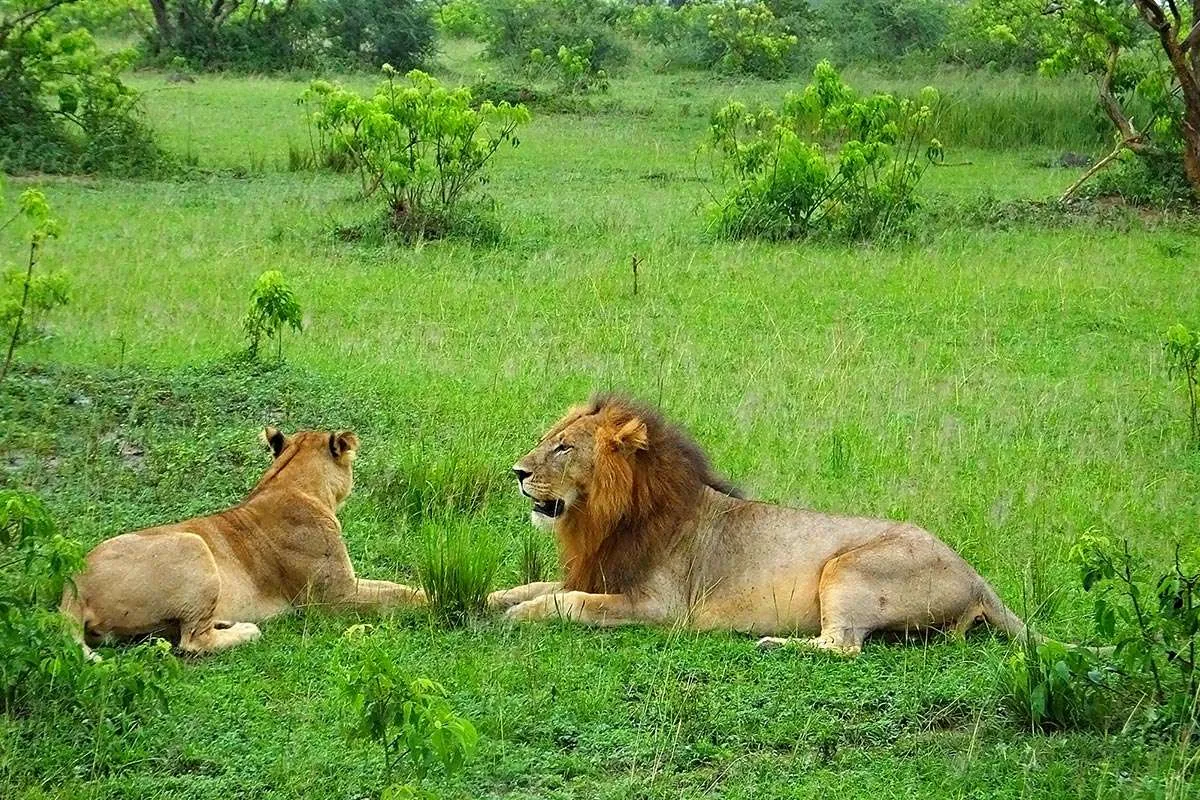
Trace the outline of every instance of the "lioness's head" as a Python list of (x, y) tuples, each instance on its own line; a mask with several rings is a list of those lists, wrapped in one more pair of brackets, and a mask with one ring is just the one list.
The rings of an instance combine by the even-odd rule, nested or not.
[(273, 455), (273, 464), (258, 485), (259, 489), (282, 483), (329, 497), (335, 506), (340, 505), (351, 493), (353, 486), (353, 464), (359, 445), (358, 437), (351, 431), (330, 432), (318, 431), (300, 431), (290, 436), (273, 427), (266, 427), (262, 433), (261, 439)]
[(614, 524), (621, 519), (635, 517), (683, 500), (705, 485), (730, 495), (736, 490), (712, 474), (704, 454), (683, 431), (665, 422), (655, 410), (617, 396), (598, 396), (586, 405), (573, 408), (543, 436), (539, 444), (512, 467), (522, 493), (532, 501), (532, 521), (540, 527), (551, 527), (568, 518), (588, 516), (593, 525)]

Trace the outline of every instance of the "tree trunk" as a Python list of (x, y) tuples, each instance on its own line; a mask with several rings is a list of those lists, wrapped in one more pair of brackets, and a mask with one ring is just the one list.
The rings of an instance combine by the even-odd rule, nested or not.
[[(1194, 68), (1197, 62), (1195, 51), (1198, 45), (1190, 30), (1183, 43), (1180, 41), (1178, 28), (1167, 18), (1157, 0), (1133, 0), (1144, 21), (1158, 34), (1161, 46), (1169, 61), (1179, 84), (1181, 97), (1184, 104), (1184, 116), (1181, 126), (1181, 133), (1185, 141), (1184, 162), (1185, 174), (1194, 194), (1200, 199), (1200, 78)], [(1193, 9), (1198, 3), (1193, 0)]]
[(165, 0), (150, 0), (150, 3), (158, 32), (159, 38), (163, 45), (170, 46), (174, 44), (174, 29), (166, 5)]

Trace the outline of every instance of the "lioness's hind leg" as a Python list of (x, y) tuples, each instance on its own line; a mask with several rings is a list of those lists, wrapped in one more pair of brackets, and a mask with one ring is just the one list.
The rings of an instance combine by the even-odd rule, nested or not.
[(257, 640), (261, 635), (260, 629), (252, 623), (241, 622), (211, 621), (197, 628), (182, 631), (179, 649), (185, 652), (199, 654), (219, 651)]

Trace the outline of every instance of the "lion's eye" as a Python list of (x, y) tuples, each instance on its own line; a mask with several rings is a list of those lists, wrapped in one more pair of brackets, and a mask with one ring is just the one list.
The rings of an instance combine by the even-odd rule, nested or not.
[(561, 442), (554, 448), (553, 453), (558, 454), (566, 453), (573, 449), (573, 446), (568, 444), (564, 442)]

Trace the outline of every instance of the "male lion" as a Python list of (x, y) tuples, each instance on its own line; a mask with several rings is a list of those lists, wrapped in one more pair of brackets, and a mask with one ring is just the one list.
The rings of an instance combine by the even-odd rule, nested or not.
[(681, 430), (664, 422), (655, 411), (617, 397), (602, 396), (567, 413), (513, 469), (523, 494), (532, 500), (532, 521), (556, 534), (563, 574), (562, 583), (534, 583), (491, 594), (489, 602), (517, 621), (562, 617), (598, 625), (678, 622), (697, 629), (729, 629), (765, 635), (759, 645), (782, 644), (790, 640), (771, 635), (818, 634), (808, 645), (845, 654), (857, 654), (869, 633), (885, 631), (964, 630), (983, 620), (1016, 637), (1026, 628), (974, 569), (937, 537), (908, 523), (833, 515), (749, 501), (712, 472), (704, 454)]
[(289, 438), (272, 427), (262, 434), (274, 457), (273, 463), (249, 495), (238, 506), (210, 516), (120, 535), (102, 542), (88, 554), (83, 572), (64, 591), (60, 610), (79, 624), (81, 637), (90, 644), (102, 639), (162, 635), (177, 639), (181, 651), (197, 653), (217, 651), (258, 639), (260, 632), (254, 623), (308, 602), (363, 607), (384, 607), (425, 602), (423, 592), (391, 582), (358, 579), (347, 553), (336, 512), (353, 488), (352, 466), (359, 443), (356, 434), (301, 431)]

